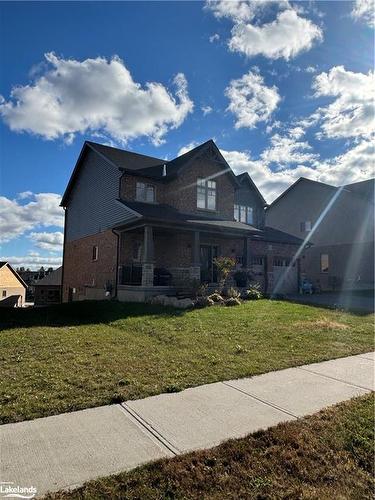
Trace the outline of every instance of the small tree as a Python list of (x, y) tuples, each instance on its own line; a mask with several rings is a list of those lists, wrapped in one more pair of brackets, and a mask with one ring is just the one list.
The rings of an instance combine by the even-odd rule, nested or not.
[(213, 262), (217, 269), (219, 277), (219, 281), (220, 291), (222, 291), (223, 290), (227, 279), (230, 273), (235, 266), (236, 262), (234, 258), (222, 256), (220, 257), (215, 258)]

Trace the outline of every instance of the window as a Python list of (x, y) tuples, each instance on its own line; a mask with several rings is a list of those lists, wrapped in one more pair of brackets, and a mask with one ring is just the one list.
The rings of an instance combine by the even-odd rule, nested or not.
[(245, 206), (240, 205), (239, 217), (240, 221), (241, 222), (246, 223), (246, 219), (247, 207)]
[(7, 294), (6, 290), (3, 290), (2, 293), (2, 297), (5, 298)]
[(329, 269), (329, 255), (327, 254), (321, 254), (320, 264), (322, 273), (328, 273)]
[(247, 224), (253, 224), (253, 208), (251, 207), (247, 207)]
[(234, 207), (234, 219), (237, 221), (249, 224), (253, 224), (253, 208), (248, 206), (235, 204)]
[(136, 185), (136, 200), (151, 203), (155, 202), (155, 186), (151, 184), (141, 183), (143, 182), (137, 182)]
[(216, 210), (216, 181), (204, 179), (202, 178), (198, 178), (197, 183), (197, 208), (212, 210)]
[(93, 246), (92, 251), (92, 259), (93, 261), (97, 261), (98, 259), (98, 246)]
[(303, 232), (310, 232), (312, 227), (311, 221), (305, 221), (300, 223), (300, 231)]

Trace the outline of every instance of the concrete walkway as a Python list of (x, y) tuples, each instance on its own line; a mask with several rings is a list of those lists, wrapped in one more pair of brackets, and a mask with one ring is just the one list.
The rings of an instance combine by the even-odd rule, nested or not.
[(10, 486), (36, 487), (38, 497), (49, 491), (75, 487), (91, 479), (131, 469), (143, 463), (165, 457), (171, 457), (190, 450), (215, 446), (224, 440), (237, 437), (315, 412), (325, 407), (374, 390), (374, 352), (283, 370), (249, 378), (210, 384), (186, 390), (179, 393), (161, 395), (121, 404), (95, 408), (35, 420), (0, 426), (1, 482), (14, 483)]

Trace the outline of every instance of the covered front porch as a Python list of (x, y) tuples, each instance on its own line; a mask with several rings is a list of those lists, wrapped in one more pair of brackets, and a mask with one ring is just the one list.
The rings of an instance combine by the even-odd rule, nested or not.
[(237, 269), (247, 269), (250, 265), (250, 253), (251, 239), (248, 231), (234, 230), (229, 231), (218, 224), (213, 228), (202, 225), (195, 227), (187, 225), (174, 226), (161, 223), (146, 223), (131, 227), (125, 227), (118, 230), (119, 238), (119, 255), (117, 285), (117, 295), (120, 301), (144, 301), (152, 296), (162, 294), (169, 295), (184, 294), (188, 295), (194, 284), (206, 283), (213, 288), (218, 283), (218, 275), (214, 262), (215, 258), (219, 256), (229, 256), (235, 259)]

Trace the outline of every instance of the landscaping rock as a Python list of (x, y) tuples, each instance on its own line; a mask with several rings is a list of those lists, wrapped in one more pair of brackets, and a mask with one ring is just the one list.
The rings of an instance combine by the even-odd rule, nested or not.
[(178, 307), (184, 309), (185, 309), (193, 307), (194, 304), (192, 300), (188, 298), (184, 298), (186, 299), (180, 299), (178, 302)]

